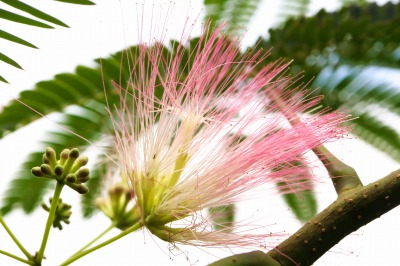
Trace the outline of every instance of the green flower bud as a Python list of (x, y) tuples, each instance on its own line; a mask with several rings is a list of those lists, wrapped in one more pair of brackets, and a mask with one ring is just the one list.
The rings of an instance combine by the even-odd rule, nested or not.
[(77, 159), (78, 158), (80, 154), (78, 149), (77, 148), (73, 148), (70, 152), (69, 154), (69, 158)]
[(67, 175), (66, 178), (65, 178), (68, 183), (75, 183), (77, 180), (77, 176), (74, 174), (71, 173)]
[(87, 188), (85, 185), (78, 185), (76, 189), (75, 189), (78, 193), (83, 194), (85, 194), (89, 192), (88, 186)]
[(42, 160), (43, 164), (50, 164), (50, 160), (47, 158), (46, 154), (43, 154)]
[(51, 165), (46, 164), (42, 164), (40, 167), (41, 172), (45, 175), (52, 175), (52, 170), (50, 166)]
[(88, 163), (88, 159), (89, 160), (87, 156), (82, 156), (78, 158), (77, 158), (72, 167), (71, 168), (70, 172), (75, 172), (80, 168), (84, 166)]
[(73, 150), (65, 149), (60, 153), (60, 158), (58, 162), (55, 151), (51, 148), (47, 148), (42, 158), (45, 163), (38, 167), (33, 167), (31, 171), (33, 175), (39, 177), (43, 177), (57, 180), (59, 183), (66, 184), (71, 188), (77, 191), (78, 193), (83, 194), (87, 193), (89, 190), (86, 186), (81, 184), (89, 180), (90, 173), (88, 168), (81, 168), (88, 163), (88, 158), (85, 156), (80, 156), (79, 150), (76, 148), (71, 149)]
[(88, 168), (82, 168), (80, 169), (75, 173), (77, 177), (78, 181), (78, 182), (83, 183), (87, 182), (89, 179), (89, 175), (90, 173)]
[(46, 148), (45, 155), (47, 158), (49, 162), (50, 163), (46, 163), (53, 167), (57, 164), (56, 156), (56, 152), (51, 147), (47, 147), (49, 148)]
[(31, 171), (34, 176), (39, 177), (43, 177), (44, 175), (42, 172), (40, 167), (33, 167)]
[(59, 177), (61, 177), (63, 175), (64, 171), (64, 170), (63, 166), (59, 165), (56, 165), (54, 169), (54, 173)]
[(139, 211), (137, 206), (135, 206), (128, 210), (125, 211), (123, 216), (119, 221), (116, 226), (119, 229), (124, 230), (130, 227), (137, 222), (140, 218), (140, 211)]
[(113, 221), (117, 228), (123, 230), (129, 227), (139, 220), (140, 216), (140, 212), (138, 210), (136, 205), (130, 209), (127, 208), (129, 203), (131, 199), (132, 192), (130, 188), (125, 185), (121, 184), (116, 184), (108, 190), (108, 197), (96, 199), (96, 206), (108, 217)]
[[(56, 209), (55, 216), (53, 222), (53, 227), (57, 227), (60, 230), (64, 229), (63, 228), (61, 222), (68, 224), (70, 223), (69, 219), (72, 213), (71, 210), (71, 205), (65, 203), (64, 204), (60, 198), (58, 202)], [(41, 204), (44, 210), (49, 211), (50, 211), (50, 207), (49, 207), (44, 203)], [(50, 198), (49, 202), (52, 203), (52, 198)]]
[(74, 164), (74, 163), (79, 156), (79, 151), (76, 147), (69, 152), (68, 158), (63, 165), (65, 172), (74, 172), (78, 169), (75, 169), (75, 171), (71, 171)]
[(113, 211), (110, 207), (108, 203), (108, 199), (104, 198), (97, 198), (95, 201), (95, 206), (101, 211), (108, 217), (112, 217), (113, 215)]
[(80, 194), (85, 194), (90, 191), (89, 190), (88, 187), (85, 186), (85, 185), (73, 183), (66, 183), (66, 185), (67, 185), (72, 189), (76, 191)]
[(66, 161), (69, 157), (70, 150), (69, 149), (65, 149), (61, 152), (60, 157), (59, 163), (62, 165), (64, 165)]

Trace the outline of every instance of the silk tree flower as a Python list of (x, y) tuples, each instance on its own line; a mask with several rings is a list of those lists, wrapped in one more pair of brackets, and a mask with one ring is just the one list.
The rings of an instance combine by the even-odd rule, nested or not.
[(277, 62), (260, 68), (259, 64), (267, 58), (267, 52), (241, 54), (240, 43), (237, 39), (222, 36), (221, 26), (213, 31), (203, 33), (197, 45), (191, 48), (190, 61), (185, 46), (191, 40), (185, 39), (173, 47), (176, 52), (174, 56), (165, 55), (163, 46), (156, 42), (149, 44), (142, 43), (137, 50), (136, 60), (132, 60), (131, 79), (127, 88), (117, 88), (121, 95), (121, 104), (116, 109), (116, 116), (112, 117), (115, 130), (115, 144), (121, 175), (128, 179), (133, 191), (133, 197), (136, 220), (160, 238), (168, 242), (209, 246), (251, 245), (268, 246), (266, 238), (272, 233), (254, 234), (235, 223), (228, 230), (213, 230), (210, 220), (211, 215), (204, 211), (209, 208), (232, 204), (243, 199), (243, 193), (267, 183), (275, 184), (281, 182), (288, 186), (280, 191), (294, 192), (308, 187), (304, 177), (304, 168), (291, 164), (312, 149), (324, 143), (342, 138), (348, 130), (342, 125), (348, 118), (345, 114), (338, 112), (329, 113), (325, 111), (302, 116), (299, 123), (290, 123), (287, 114), (302, 114), (319, 103), (319, 97), (307, 97), (307, 90), (292, 89), (292, 78), (284, 76), (287, 65)]

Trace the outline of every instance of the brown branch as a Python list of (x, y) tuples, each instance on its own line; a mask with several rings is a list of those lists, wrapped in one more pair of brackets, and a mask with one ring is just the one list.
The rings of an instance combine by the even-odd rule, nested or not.
[[(339, 198), (300, 229), (294, 234), (274, 249), (265, 254), (265, 263), (260, 257), (258, 265), (263, 265), (267, 266), (274, 265), (290, 266), (297, 265), (311, 265), (346, 236), (391, 210), (400, 204), (400, 169), (379, 180), (364, 187), (358, 187), (347, 191), (340, 194)], [(250, 252), (229, 257), (213, 263), (212, 266), (243, 265), (243, 261), (254, 258), (255, 252)], [(260, 253), (257, 253), (258, 258)]]

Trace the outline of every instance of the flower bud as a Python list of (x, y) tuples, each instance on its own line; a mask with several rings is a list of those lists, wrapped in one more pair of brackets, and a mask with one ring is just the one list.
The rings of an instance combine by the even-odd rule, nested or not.
[(69, 172), (73, 173), (78, 169), (72, 169), (75, 162), (79, 156), (79, 150), (76, 148), (74, 148), (69, 152), (68, 157), (63, 165), (65, 172)]
[(51, 165), (46, 164), (42, 164), (40, 167), (41, 172), (45, 175), (50, 175), (52, 174), (52, 170), (50, 166)]
[(127, 207), (131, 199), (132, 192), (126, 185), (120, 184), (116, 184), (108, 190), (108, 196), (103, 198), (98, 198), (96, 201), (96, 206), (108, 217), (112, 220), (116, 227), (122, 230), (126, 229), (132, 225), (137, 222), (140, 216), (137, 206), (133, 206), (130, 210)]
[(78, 149), (77, 148), (73, 148), (70, 152), (69, 154), (69, 158), (76, 159), (78, 158), (80, 154)]
[(62, 165), (64, 165), (69, 156), (70, 151), (69, 149), (65, 149), (61, 152), (60, 157), (59, 163)]
[(77, 176), (75, 174), (71, 174), (71, 173), (67, 175), (65, 179), (68, 183), (75, 183), (77, 180)]
[(72, 167), (71, 168), (70, 172), (75, 172), (80, 168), (84, 166), (88, 163), (88, 157), (86, 156), (82, 156), (78, 158), (77, 158)]
[(75, 190), (80, 194), (85, 194), (89, 192), (88, 186), (87, 188), (85, 185), (78, 185)]
[(43, 164), (50, 164), (50, 160), (47, 158), (46, 154), (43, 154), (42, 160)]
[(82, 168), (80, 169), (75, 173), (77, 177), (78, 181), (78, 182), (83, 183), (87, 182), (89, 179), (89, 169), (87, 168)]
[(56, 165), (54, 169), (54, 173), (59, 177), (61, 177), (64, 172), (64, 170), (63, 166), (59, 165)]
[(56, 152), (51, 147), (47, 147), (44, 156), (48, 159), (49, 163), (46, 163), (53, 167), (57, 164), (56, 156)]
[(81, 168), (88, 163), (88, 158), (85, 156), (79, 156), (79, 150), (76, 148), (71, 149), (73, 150), (65, 149), (60, 153), (60, 158), (57, 162), (56, 152), (51, 148), (47, 148), (44, 154), (42, 159), (44, 163), (39, 167), (33, 167), (31, 171), (34, 176), (47, 178), (56, 180), (61, 183), (67, 185), (81, 194), (86, 194), (89, 190), (86, 186), (81, 185), (89, 180), (90, 173), (88, 168)]
[(33, 167), (31, 171), (34, 176), (39, 177), (43, 177), (43, 174), (40, 167)]
[[(64, 203), (59, 198), (53, 222), (53, 227), (57, 227), (60, 231), (63, 228), (61, 222), (68, 224), (70, 223), (69, 219), (72, 213), (71, 210), (71, 205)], [(43, 208), (43, 209), (49, 212), (50, 211), (50, 207), (49, 207), (44, 203), (40, 204)], [(50, 198), (49, 202), (52, 203), (52, 198)]]

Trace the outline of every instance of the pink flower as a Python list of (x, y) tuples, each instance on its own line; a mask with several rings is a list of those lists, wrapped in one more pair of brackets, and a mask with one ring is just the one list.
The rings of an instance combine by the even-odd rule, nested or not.
[[(208, 208), (231, 204), (241, 200), (242, 193), (269, 182), (284, 182), (289, 186), (284, 190), (289, 192), (304, 189), (304, 168), (290, 164), (303, 156), (308, 151), (324, 143), (341, 138), (346, 131), (341, 125), (347, 118), (339, 112), (314, 114), (302, 118), (299, 123), (291, 125), (289, 120), (317, 105), (320, 98), (305, 98), (306, 91), (291, 90), (291, 78), (283, 76), (287, 66), (278, 62), (262, 67), (258, 65), (267, 57), (267, 53), (260, 51), (254, 54), (241, 54), (238, 40), (221, 36), (221, 26), (212, 32), (203, 34), (196, 47), (190, 47), (190, 61), (184, 44), (179, 44), (175, 47), (176, 53), (173, 57), (166, 56), (161, 45), (157, 43), (150, 45), (140, 44), (136, 60), (132, 61), (131, 80), (128, 88), (121, 90), (121, 105), (117, 110), (117, 117), (113, 119), (116, 137), (115, 143), (122, 175), (129, 180), (134, 192), (135, 207), (142, 225), (161, 238), (167, 241), (201, 245), (265, 245), (265, 237), (272, 234), (257, 235), (246, 232), (239, 238), (242, 229), (233, 225), (231, 231), (213, 231), (208, 215), (201, 211)], [(177, 227), (178, 222), (184, 226)]]

